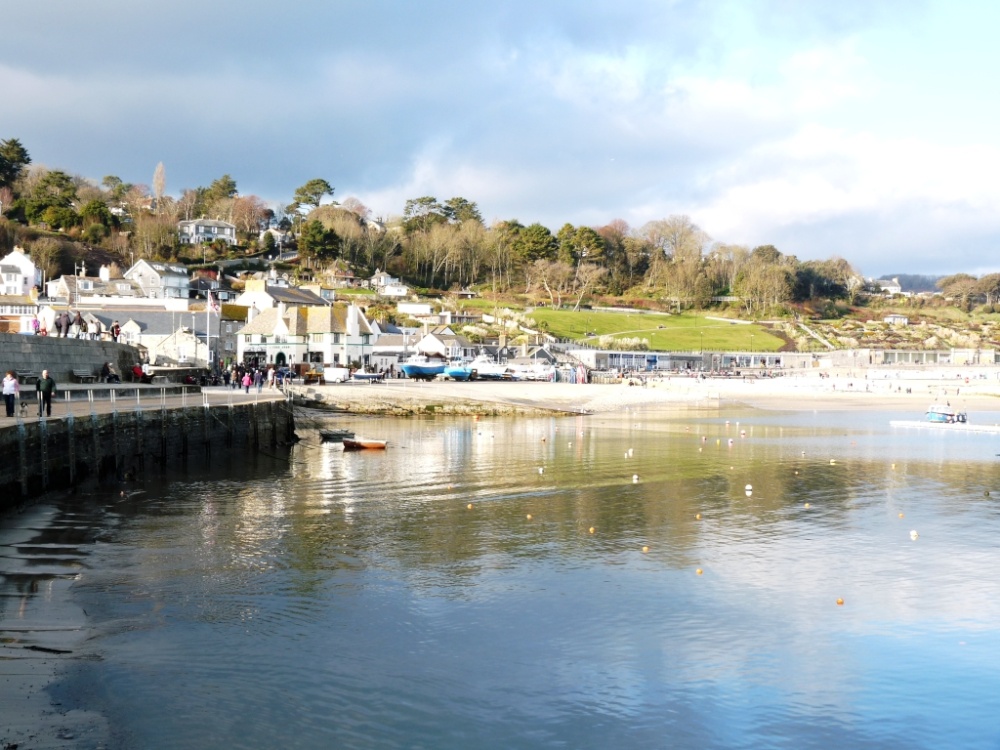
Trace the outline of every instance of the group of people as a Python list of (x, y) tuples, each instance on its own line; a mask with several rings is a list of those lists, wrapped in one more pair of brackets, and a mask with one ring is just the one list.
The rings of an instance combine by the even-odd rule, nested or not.
[[(44, 318), (40, 315), (34, 316), (32, 324), (35, 335), (47, 336), (52, 335), (62, 338), (71, 338), (95, 340), (100, 340), (106, 330), (100, 320), (93, 316), (90, 321), (86, 320), (78, 310), (73, 316), (68, 311), (64, 311), (55, 318), (53, 325), (55, 330), (54, 334), (48, 331)], [(114, 320), (112, 324), (107, 328), (107, 332), (113, 342), (118, 342), (121, 331), (121, 327), (118, 321)]]
[(291, 378), (291, 374), (283, 376), (273, 365), (266, 369), (235, 364), (223, 371), (223, 381), (224, 385), (233, 389), (244, 388), (246, 393), (249, 393), (251, 387), (256, 387), (257, 392), (262, 392), (265, 382), (270, 390), (281, 386), (284, 379)]
[[(52, 398), (56, 392), (56, 383), (47, 370), (43, 370), (41, 375), (36, 384), (36, 391), (38, 399), (38, 416), (40, 417), (44, 414), (50, 418), (52, 407)], [(6, 408), (6, 417), (15, 417), (15, 409), (20, 392), (20, 383), (14, 370), (8, 370), (2, 382), (2, 392)]]

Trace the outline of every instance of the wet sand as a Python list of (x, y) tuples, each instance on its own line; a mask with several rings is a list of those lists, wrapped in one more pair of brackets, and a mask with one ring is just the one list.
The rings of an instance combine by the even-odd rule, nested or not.
[(481, 382), (463, 383), (441, 380), (429, 382), (394, 380), (374, 384), (360, 383), (312, 386), (301, 391), (329, 396), (347, 411), (368, 412), (373, 405), (396, 401), (400, 403), (423, 403), (504, 404), (530, 409), (575, 413), (603, 413), (635, 408), (668, 409), (744, 406), (769, 410), (803, 410), (838, 411), (859, 409), (882, 411), (910, 411), (919, 419), (931, 403), (944, 402), (969, 413), (1000, 410), (1000, 369), (970, 371), (968, 367), (879, 372), (879, 377), (849, 372), (831, 372), (828, 377), (815, 372), (790, 374), (779, 377), (732, 377), (702, 378), (673, 375), (632, 380), (636, 385), (529, 382)]

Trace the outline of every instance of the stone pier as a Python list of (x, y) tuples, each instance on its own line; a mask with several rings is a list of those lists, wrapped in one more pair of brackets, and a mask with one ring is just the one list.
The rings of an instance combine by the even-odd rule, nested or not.
[(186, 466), (208, 466), (235, 453), (272, 448), (294, 442), (294, 421), (291, 403), (283, 398), (255, 402), (139, 409), (121, 408), (81, 415), (70, 414), (59, 418), (20, 420), (0, 427), (0, 453), (9, 459), (0, 463), (0, 513), (47, 491), (72, 488), (87, 482), (99, 482), (116, 479), (124, 481)]

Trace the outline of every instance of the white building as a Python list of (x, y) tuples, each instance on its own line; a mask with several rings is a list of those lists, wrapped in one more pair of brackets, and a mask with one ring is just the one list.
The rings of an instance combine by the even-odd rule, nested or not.
[(216, 240), (222, 240), (231, 246), (236, 244), (236, 227), (231, 223), (219, 220), (203, 219), (187, 220), (178, 222), (179, 241), (183, 244), (189, 244), (194, 245), (204, 243), (210, 243)]
[(0, 294), (7, 295), (28, 295), (34, 287), (41, 289), (43, 273), (20, 248), (16, 247), (0, 260)]
[(190, 280), (187, 268), (182, 265), (140, 260), (123, 274), (125, 279), (135, 281), (142, 290), (145, 296), (153, 299), (168, 298), (188, 298), (190, 290)]
[(278, 366), (305, 365), (345, 366), (369, 364), (375, 334), (360, 308), (352, 304), (288, 307), (281, 303), (255, 314), (237, 334), (237, 360), (253, 366), (274, 365)]

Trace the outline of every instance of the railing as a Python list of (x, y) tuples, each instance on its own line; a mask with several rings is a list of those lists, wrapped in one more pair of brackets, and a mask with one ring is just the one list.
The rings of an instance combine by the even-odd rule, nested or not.
[[(223, 386), (204, 388), (194, 386), (174, 385), (169, 387), (134, 387), (125, 386), (117, 388), (76, 388), (57, 391), (52, 400), (52, 418), (128, 410), (143, 410), (169, 408), (182, 408), (201, 405), (205, 408), (277, 400), (288, 400), (292, 396), (285, 388), (269, 390), (266, 386), (259, 391), (256, 386), (251, 386), (248, 394), (244, 388), (234, 389)], [(14, 414), (19, 419), (43, 417), (41, 394), (36, 391), (36, 399), (30, 399), (31, 391), (24, 391), (21, 395), (20, 407)]]

